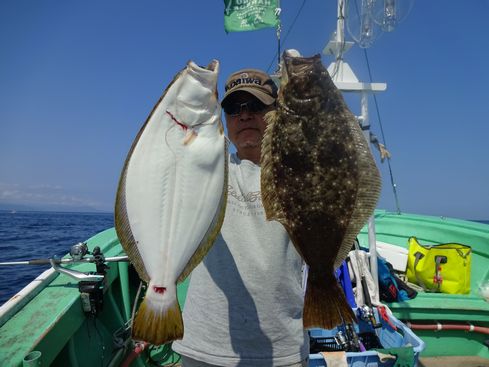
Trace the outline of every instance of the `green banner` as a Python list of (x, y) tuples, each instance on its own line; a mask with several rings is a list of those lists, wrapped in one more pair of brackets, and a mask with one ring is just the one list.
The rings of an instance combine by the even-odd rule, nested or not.
[(278, 0), (224, 0), (225, 5), (224, 18), (224, 24), (226, 32), (252, 31), (268, 27), (276, 27), (280, 21), (276, 14), (277, 4)]

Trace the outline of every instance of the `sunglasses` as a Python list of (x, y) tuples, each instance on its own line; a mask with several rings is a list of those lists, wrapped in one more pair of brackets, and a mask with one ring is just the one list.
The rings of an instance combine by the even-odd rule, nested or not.
[(236, 103), (228, 104), (223, 108), (226, 114), (232, 116), (236, 116), (241, 114), (244, 108), (250, 113), (259, 113), (265, 110), (268, 106), (256, 99), (253, 99), (249, 101), (244, 103)]

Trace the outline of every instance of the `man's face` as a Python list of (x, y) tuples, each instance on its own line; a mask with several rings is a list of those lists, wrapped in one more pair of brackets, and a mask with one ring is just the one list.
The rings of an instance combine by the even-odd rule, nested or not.
[[(256, 104), (259, 100), (252, 95), (246, 92), (236, 92), (229, 104), (234, 104), (238, 113), (232, 115), (225, 112), (229, 139), (236, 146), (238, 153), (243, 149), (251, 149), (255, 148), (259, 150), (261, 149), (261, 144), (266, 126), (264, 119), (265, 114), (273, 108), (273, 106), (261, 106), (265, 108), (257, 112), (253, 112), (255, 106), (260, 106)], [(245, 103), (255, 104), (249, 108)], [(238, 107), (242, 104), (241, 108)]]

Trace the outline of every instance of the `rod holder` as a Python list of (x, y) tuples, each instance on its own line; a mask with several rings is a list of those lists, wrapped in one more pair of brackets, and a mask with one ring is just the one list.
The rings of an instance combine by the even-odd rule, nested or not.
[(60, 266), (52, 259), (50, 259), (51, 266), (53, 267), (55, 271), (65, 274), (73, 278), (78, 281), (99, 281), (104, 279), (104, 275), (92, 274), (86, 274), (72, 269), (68, 269)]
[(39, 351), (32, 351), (24, 357), (22, 364), (23, 367), (41, 367), (42, 365), (42, 359), (41, 361), (42, 353)]

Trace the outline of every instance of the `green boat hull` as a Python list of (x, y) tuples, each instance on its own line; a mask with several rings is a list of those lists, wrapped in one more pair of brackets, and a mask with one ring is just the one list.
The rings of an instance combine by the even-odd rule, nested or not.
[[(0, 366), (34, 366), (37, 361), (23, 361), (31, 351), (39, 351), (41, 366), (118, 366), (131, 355), (134, 348), (126, 327), (131, 317), (133, 305), (140, 282), (131, 265), (123, 262), (110, 263), (104, 286), (103, 309), (94, 317), (83, 312), (77, 281), (63, 274), (53, 274), (20, 300), (14, 299), (6, 303), (16, 303), (0, 316)], [(376, 240), (406, 247), (408, 237), (415, 236), (423, 243), (461, 242), (473, 247), (471, 282), (471, 291), (470, 295), (420, 294), (414, 299), (406, 302), (388, 304), (398, 319), (415, 324), (422, 323), (470, 323), (480, 326), (489, 327), (489, 305), (478, 293), (478, 286), (489, 279), (489, 226), (472, 222), (442, 218), (403, 214), (399, 215), (383, 211), (375, 211)], [(484, 345), (487, 335), (462, 331), (415, 331), (427, 345), (420, 357), (441, 356), (468, 356), (489, 359), (488, 348)], [(149, 347), (136, 358), (131, 366), (149, 366), (151, 359), (161, 364), (171, 364), (178, 360), (178, 355), (171, 352), (170, 345), (156, 348)], [(87, 241), (90, 250), (98, 245), (106, 257), (122, 255), (123, 251), (113, 228), (98, 234)], [(85, 272), (95, 271), (94, 264), (74, 264), (66, 267)], [(188, 282), (183, 282), (178, 289), (179, 301), (183, 307)], [(368, 231), (364, 228), (358, 236), (362, 246), (368, 246)]]

